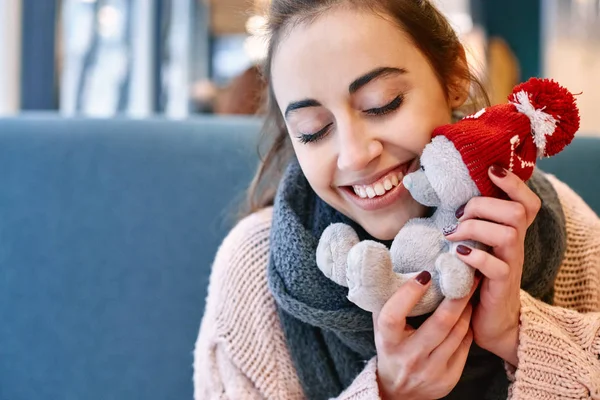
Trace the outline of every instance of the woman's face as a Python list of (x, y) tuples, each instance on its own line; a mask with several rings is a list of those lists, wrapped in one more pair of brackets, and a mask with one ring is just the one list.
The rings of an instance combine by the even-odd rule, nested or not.
[(391, 240), (410, 218), (423, 216), (426, 209), (414, 201), (402, 184), (403, 176), (418, 168), (418, 157), (430, 139), (434, 128), (451, 122), (451, 109), (464, 101), (450, 94), (447, 100), (444, 90), (427, 60), (402, 31), (391, 20), (375, 14), (338, 8), (330, 11), (311, 23), (298, 25), (284, 36), (272, 61), (272, 83), (277, 102), (284, 117), (300, 165), (312, 188), (321, 199), (359, 224), (374, 237), (383, 240)]

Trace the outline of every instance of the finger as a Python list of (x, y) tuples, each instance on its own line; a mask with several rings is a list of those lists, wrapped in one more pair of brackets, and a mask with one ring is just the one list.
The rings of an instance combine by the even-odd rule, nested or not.
[(470, 327), (455, 353), (451, 356), (448, 362), (449, 375), (455, 372), (462, 373), (465, 364), (473, 341), (473, 333)]
[(426, 292), (430, 285), (431, 275), (428, 271), (423, 271), (414, 278), (401, 285), (399, 289), (394, 294), (384, 305), (379, 314), (374, 316), (375, 321), (374, 327), (379, 345), (389, 348), (399, 345), (405, 339), (406, 318), (409, 313), (423, 296)]
[(457, 248), (457, 257), (472, 267), (480, 271), (488, 279), (496, 281), (505, 281), (509, 279), (510, 275), (510, 266), (505, 262), (487, 252), (478, 249), (474, 249), (464, 245), (459, 245)]
[(469, 330), (473, 308), (469, 303), (465, 308), (459, 319), (446, 338), (438, 347), (434, 349), (430, 356), (431, 362), (437, 365), (441, 364), (445, 366), (456, 352), (463, 341)]
[(445, 232), (447, 239), (454, 242), (468, 240), (476, 241), (493, 248), (496, 250), (500, 249), (501, 253), (496, 253), (499, 257), (502, 252), (501, 258), (505, 261), (510, 261), (503, 258), (506, 251), (502, 251), (502, 249), (509, 249), (506, 255), (511, 259), (518, 256), (518, 252), (513, 249), (523, 246), (523, 239), (526, 232), (521, 232), (514, 227), (498, 224), (494, 222), (470, 219), (458, 224), (453, 232)]
[(528, 226), (532, 223), (541, 207), (541, 200), (517, 175), (499, 166), (493, 166), (489, 169), (488, 174), (493, 183), (506, 193), (510, 199), (522, 204), (526, 211), (527, 225)]
[(413, 343), (409, 346), (422, 351), (432, 352), (436, 348), (447, 338), (468, 305), (469, 301), (479, 284), (480, 278), (476, 277), (473, 285), (469, 294), (463, 298), (453, 300), (445, 298), (434, 312), (421, 326), (410, 339)]
[(525, 231), (527, 224), (527, 212), (525, 208), (521, 203), (514, 201), (508, 201), (495, 198), (485, 197), (475, 197), (468, 202), (464, 209), (463, 213), (458, 222), (462, 222), (469, 219), (479, 219), (504, 225), (513, 227), (519, 230)]

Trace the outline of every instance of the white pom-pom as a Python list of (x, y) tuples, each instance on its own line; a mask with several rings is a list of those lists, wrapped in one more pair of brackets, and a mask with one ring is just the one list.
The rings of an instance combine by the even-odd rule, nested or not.
[(552, 136), (555, 131), (558, 121), (551, 115), (543, 111), (545, 107), (541, 109), (535, 109), (530, 100), (527, 92), (521, 91), (515, 95), (516, 101), (512, 103), (516, 106), (517, 110), (527, 116), (531, 123), (531, 127), (535, 144), (538, 150), (538, 157), (543, 157), (545, 150), (548, 136)]

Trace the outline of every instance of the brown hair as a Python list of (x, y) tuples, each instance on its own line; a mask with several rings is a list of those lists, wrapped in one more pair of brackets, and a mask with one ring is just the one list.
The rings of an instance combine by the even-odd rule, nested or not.
[[(263, 73), (266, 81), (270, 83), (272, 59), (283, 36), (298, 24), (313, 21), (326, 11), (335, 6), (345, 5), (386, 15), (392, 18), (426, 57), (448, 95), (452, 86), (468, 80), (472, 83), (472, 90), (469, 95), (469, 100), (464, 106), (469, 108), (464, 112), (471, 112), (490, 104), (484, 87), (471, 71), (465, 61), (464, 49), (452, 27), (438, 9), (428, 0), (272, 0), (268, 12), (268, 22), (267, 29), (269, 36), (268, 52), (263, 68)], [(274, 196), (284, 168), (293, 156), (293, 150), (284, 121), (274, 96), (272, 85), (269, 83), (267, 90), (266, 117), (261, 139), (261, 148), (267, 149), (247, 194), (246, 203), (243, 213), (248, 214), (273, 204)]]

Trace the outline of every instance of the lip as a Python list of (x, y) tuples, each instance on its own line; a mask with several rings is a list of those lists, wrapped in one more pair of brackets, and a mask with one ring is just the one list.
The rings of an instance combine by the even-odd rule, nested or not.
[(397, 170), (398, 172), (402, 171), (405, 174), (412, 164), (413, 164), (414, 160), (399, 164), (394, 166), (365, 179), (363, 179), (341, 186), (364, 186), (371, 185), (392, 172)]
[[(356, 194), (351, 186), (340, 187), (341, 193), (345, 198), (358, 207), (366, 211), (376, 211), (388, 207), (404, 196), (410, 195), (408, 191), (400, 181), (399, 184), (382, 196), (377, 196), (373, 198), (362, 198)], [(417, 170), (419, 164), (417, 159), (414, 159), (405, 169), (405, 175), (406, 175)], [(380, 175), (379, 178), (383, 177), (390, 172), (401, 167), (397, 166)]]

